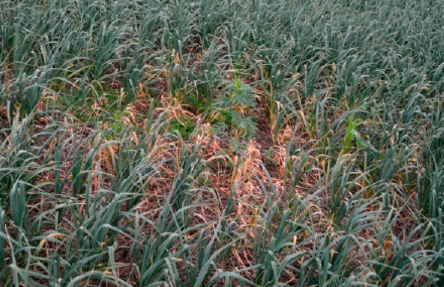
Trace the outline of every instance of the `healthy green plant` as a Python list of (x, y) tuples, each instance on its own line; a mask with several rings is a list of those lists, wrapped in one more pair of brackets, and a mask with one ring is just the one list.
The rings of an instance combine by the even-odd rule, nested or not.
[(191, 118), (183, 117), (179, 118), (175, 118), (170, 121), (169, 126), (169, 131), (172, 132), (176, 132), (176, 131), (180, 134), (182, 138), (189, 138), (195, 128), (195, 124)]
[(242, 83), (241, 79), (238, 77), (227, 85), (224, 94), (215, 101), (213, 106), (214, 112), (212, 117), (216, 123), (216, 130), (221, 131), (225, 131), (228, 129), (233, 135), (235, 137), (239, 139), (243, 137), (249, 138), (253, 137), (257, 129), (257, 125), (252, 114), (253, 110), (256, 106), (256, 103), (254, 97), (254, 91), (249, 85)]

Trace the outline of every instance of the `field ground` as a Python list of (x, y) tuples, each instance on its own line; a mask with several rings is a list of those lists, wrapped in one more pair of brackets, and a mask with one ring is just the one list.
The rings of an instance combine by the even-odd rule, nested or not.
[(444, 2), (440, 0), (195, 0), (20, 0), (0, 0), (0, 287), (159, 286), (444, 286)]

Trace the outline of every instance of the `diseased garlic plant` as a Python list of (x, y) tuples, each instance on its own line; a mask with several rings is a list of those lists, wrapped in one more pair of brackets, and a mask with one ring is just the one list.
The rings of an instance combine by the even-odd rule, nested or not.
[(325, 0), (149, 0), (145, 1), (77, 0), (0, 0), (0, 287), (157, 286), (444, 286), (444, 17), (444, 6), (440, 0)]

